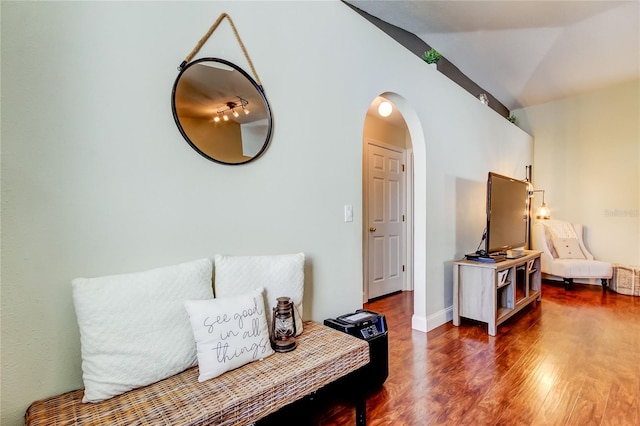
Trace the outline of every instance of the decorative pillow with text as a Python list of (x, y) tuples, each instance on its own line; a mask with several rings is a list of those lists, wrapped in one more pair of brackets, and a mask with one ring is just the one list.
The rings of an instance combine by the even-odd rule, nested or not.
[(202, 382), (216, 377), (226, 372), (242, 366), (250, 362), (262, 359), (275, 353), (271, 347), (265, 313), (265, 306), (263, 296), (263, 289), (259, 288), (247, 294), (207, 300), (191, 300), (184, 303), (190, 318), (191, 325), (196, 343), (199, 372), (198, 382)]

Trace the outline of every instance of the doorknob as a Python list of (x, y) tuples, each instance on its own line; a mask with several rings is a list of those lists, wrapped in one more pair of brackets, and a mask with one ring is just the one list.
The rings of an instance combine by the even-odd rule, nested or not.
[(376, 228), (374, 227), (370, 227), (369, 230), (371, 232), (375, 232), (376, 230)]

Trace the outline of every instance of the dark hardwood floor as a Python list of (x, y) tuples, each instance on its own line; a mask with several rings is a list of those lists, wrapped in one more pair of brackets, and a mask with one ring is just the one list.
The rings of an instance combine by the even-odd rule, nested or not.
[[(531, 305), (499, 327), (496, 337), (487, 336), (487, 324), (464, 320), (458, 328), (450, 322), (426, 334), (410, 329), (413, 306), (413, 292), (400, 293), (365, 305), (366, 309), (385, 314), (389, 329), (389, 376), (382, 389), (372, 392), (367, 401), (367, 425), (640, 425), (640, 298), (602, 291), (598, 286), (575, 285), (573, 291), (565, 291), (563, 285), (543, 282), (543, 301)], [(313, 425), (355, 425), (354, 405), (346, 399), (324, 398), (315, 409)]]

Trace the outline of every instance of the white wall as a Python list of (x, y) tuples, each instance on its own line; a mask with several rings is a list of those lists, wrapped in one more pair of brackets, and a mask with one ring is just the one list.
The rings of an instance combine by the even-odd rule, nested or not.
[[(531, 138), (421, 61), (339, 1), (322, 2), (2, 2), (2, 425), (18, 424), (31, 401), (82, 386), (79, 337), (71, 296), (70, 280), (76, 277), (132, 272), (221, 253), (234, 254), (306, 253), (305, 317), (319, 321), (361, 307), (362, 289), (362, 130), (368, 105), (377, 95), (389, 91), (403, 98), (392, 100), (404, 110), (416, 156), (416, 316), (422, 326), (442, 324), (452, 304), (451, 261), (475, 249), (484, 226), (484, 184), (489, 170), (524, 178), (524, 165), (532, 163)], [(222, 166), (203, 159), (182, 140), (171, 115), (170, 92), (180, 63), (222, 11), (231, 14), (259, 74), (275, 116), (272, 145), (256, 163), (236, 167)], [(196, 57), (219, 56), (249, 69), (226, 21)], [(343, 222), (343, 204), (354, 205), (355, 222)]]
[[(566, 220), (585, 225), (585, 242), (596, 259), (629, 265), (640, 265), (640, 81), (636, 80), (588, 93), (516, 111), (520, 125), (528, 129), (535, 138), (535, 149), (533, 179), (536, 188), (545, 189), (545, 201), (551, 209), (552, 218)], [(542, 200), (536, 195), (536, 207)]]

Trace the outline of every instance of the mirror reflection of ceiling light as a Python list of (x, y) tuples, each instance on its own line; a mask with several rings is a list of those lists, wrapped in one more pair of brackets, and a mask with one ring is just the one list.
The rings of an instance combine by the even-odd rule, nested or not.
[(225, 103), (226, 108), (224, 107), (216, 111), (216, 115), (212, 120), (217, 123), (221, 120), (220, 116), (224, 122), (230, 120), (226, 113), (230, 111), (231, 114), (237, 119), (240, 115), (236, 108), (241, 108), (245, 115), (249, 115), (249, 111), (246, 107), (249, 102), (245, 99), (237, 95), (238, 101), (230, 101)]
[(388, 117), (392, 112), (393, 108), (390, 102), (386, 101), (382, 101), (378, 107), (378, 112), (380, 116), (384, 117)]

